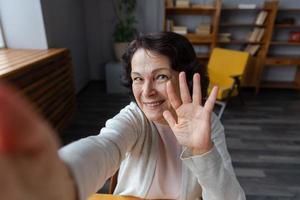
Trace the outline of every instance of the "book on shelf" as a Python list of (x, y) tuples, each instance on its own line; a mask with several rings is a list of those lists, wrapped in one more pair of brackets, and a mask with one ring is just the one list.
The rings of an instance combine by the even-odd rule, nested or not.
[(209, 4), (192, 4), (191, 7), (194, 8), (211, 9), (214, 9), (214, 6)]
[(174, 21), (169, 19), (166, 20), (166, 25), (165, 30), (171, 32), (173, 31)]
[(195, 31), (196, 34), (201, 35), (209, 35), (211, 32), (211, 25), (209, 24), (201, 24), (199, 25), (198, 25)]
[(183, 35), (187, 34), (187, 27), (185, 26), (173, 26), (173, 32)]
[(260, 28), (256, 27), (256, 29), (255, 27), (251, 33), (250, 33), (248, 38), (248, 42), (260, 42), (262, 39), (264, 35), (265, 30), (264, 28)]
[(256, 8), (256, 4), (248, 4), (240, 3), (242, 4), (238, 4), (238, 8), (241, 9), (255, 9)]
[(165, 6), (168, 8), (170, 8), (174, 7), (174, 1), (172, 0), (165, 0)]
[(258, 14), (256, 19), (255, 22), (256, 25), (263, 25), (265, 23), (268, 13), (267, 11), (263, 10), (262, 12), (261, 10), (259, 14)]
[(176, 7), (185, 8), (189, 7), (190, 5), (190, 4), (189, 0), (176, 0)]
[(265, 32), (265, 29), (264, 28), (260, 28), (260, 30), (258, 32), (255, 42), (261, 42)]
[(238, 3), (238, 8), (241, 9), (255, 9), (256, 8), (256, 4), (252, 3), (240, 3), (239, 5)]
[(231, 38), (232, 34), (230, 33), (219, 33), (218, 36), (218, 41), (221, 42), (230, 42), (231, 40)]
[(255, 56), (255, 55), (258, 51), (261, 46), (262, 45), (253, 45), (249, 44), (249, 46), (248, 44), (244, 51), (248, 52), (250, 55)]

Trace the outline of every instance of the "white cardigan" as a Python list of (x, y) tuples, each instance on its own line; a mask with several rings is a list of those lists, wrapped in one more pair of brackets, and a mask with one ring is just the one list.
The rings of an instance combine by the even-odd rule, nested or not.
[[(155, 170), (158, 151), (158, 134), (154, 124), (148, 120), (136, 104), (132, 102), (122, 110), (113, 118), (107, 121), (105, 126), (97, 136), (91, 136), (68, 145), (62, 148), (59, 152), (60, 157), (69, 167), (77, 183), (80, 200), (83, 200), (100, 189), (108, 178), (111, 177), (119, 168), (118, 183), (114, 192), (115, 194), (136, 196), (141, 198), (145, 197), (151, 185)], [(232, 167), (230, 155), (228, 153), (225, 140), (224, 129), (217, 117), (214, 115), (212, 119), (212, 139), (214, 146), (211, 151), (199, 156), (193, 156), (186, 148), (182, 153), (181, 158), (183, 163), (182, 168), (182, 184), (180, 200), (195, 200), (201, 196), (205, 200), (245, 200), (245, 195), (237, 180)]]

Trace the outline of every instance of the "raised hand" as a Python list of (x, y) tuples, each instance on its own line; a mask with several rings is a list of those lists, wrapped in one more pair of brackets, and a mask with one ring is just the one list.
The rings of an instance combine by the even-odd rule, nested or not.
[(204, 106), (202, 106), (202, 98), (200, 80), (200, 74), (195, 74), (193, 78), (193, 94), (191, 98), (188, 88), (185, 73), (181, 72), (179, 75), (180, 99), (176, 94), (175, 90), (172, 85), (170, 81), (167, 84), (167, 93), (171, 104), (175, 111), (174, 115), (168, 110), (164, 111), (163, 115), (166, 120), (174, 133), (176, 137), (178, 142), (182, 145), (187, 146), (191, 150), (194, 155), (202, 154), (207, 152), (211, 149), (213, 145), (211, 139), (211, 116), (216, 99), (218, 88), (214, 87)]
[(75, 186), (67, 168), (58, 157), (57, 153), (58, 143), (53, 131), (42, 118), (38, 115), (24, 98), (15, 91), (7, 86), (0, 84), (0, 195), (1, 199), (18, 200), (67, 200), (76, 199)]

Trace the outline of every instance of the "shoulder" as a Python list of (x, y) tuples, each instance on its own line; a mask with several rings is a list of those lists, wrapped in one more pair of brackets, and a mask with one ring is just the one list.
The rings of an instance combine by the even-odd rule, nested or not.
[(130, 104), (129, 104), (122, 109), (120, 111), (113, 119), (122, 119), (120, 118), (126, 119), (132, 121), (141, 121), (145, 120), (145, 117), (143, 113), (136, 103), (134, 102), (130, 102)]
[(112, 118), (106, 121), (106, 123), (105, 127), (111, 127), (115, 129), (126, 129), (131, 128), (129, 129), (134, 129), (139, 132), (145, 125), (147, 123), (147, 119), (141, 110), (135, 102), (131, 102), (130, 104), (121, 109), (119, 113)]

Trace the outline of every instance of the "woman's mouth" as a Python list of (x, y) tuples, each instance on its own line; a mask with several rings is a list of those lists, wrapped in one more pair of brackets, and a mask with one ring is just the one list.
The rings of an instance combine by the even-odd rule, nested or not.
[(162, 101), (155, 101), (147, 102), (143, 102), (144, 105), (149, 108), (156, 108), (165, 102), (163, 101), (165, 100), (160, 100)]

